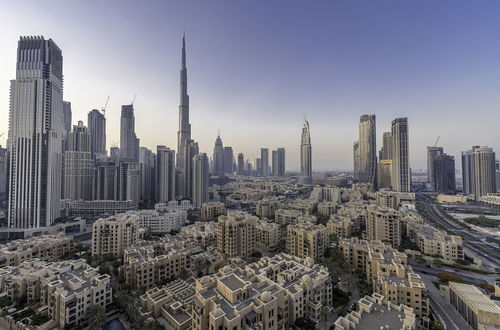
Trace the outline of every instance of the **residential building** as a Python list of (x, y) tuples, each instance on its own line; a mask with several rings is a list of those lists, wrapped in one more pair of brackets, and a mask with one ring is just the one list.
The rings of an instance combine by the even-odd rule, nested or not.
[(377, 174), (376, 176), (377, 164), (376, 137), (376, 119), (375, 115), (363, 115), (360, 117), (359, 128), (359, 170), (360, 168), (359, 177), (359, 181), (369, 183), (375, 188), (376, 184)]
[(381, 189), (375, 193), (376, 205), (381, 207), (385, 207), (394, 209), (398, 209), (403, 203), (415, 203), (416, 198), (414, 193), (404, 192), (400, 192), (392, 191), (385, 189)]
[(317, 207), (318, 211), (318, 214), (328, 217), (336, 213), (337, 207), (337, 203), (333, 202), (320, 202)]
[(468, 150), (466, 151), (462, 151), (461, 155), (462, 161), (462, 178), (463, 190), (462, 190), (465, 195), (470, 195), (474, 194), (475, 185), (474, 180), (474, 165), (473, 150)]
[(475, 146), (472, 150), (473, 154), (474, 168), (474, 196), (475, 200), (479, 200), (480, 197), (486, 195), (490, 193), (496, 193), (496, 173), (495, 152), (493, 152), (492, 148)]
[(156, 201), (156, 155), (149, 149), (145, 147), (139, 147), (139, 161), (141, 172), (141, 188), (140, 199), (144, 201)]
[(139, 162), (139, 146), (140, 140), (137, 138), (135, 130), (135, 120), (133, 103), (129, 105), (122, 105), (121, 113), (120, 132), (120, 161), (131, 162)]
[(285, 175), (285, 149), (283, 148), (278, 148), (277, 150), (273, 150), (272, 153), (272, 175), (275, 176), (284, 177)]
[(351, 237), (352, 233), (359, 228), (359, 223), (350, 217), (343, 215), (334, 214), (336, 215), (332, 215), (330, 219), (326, 225), (329, 235), (336, 235), (336, 237)]
[(275, 212), (275, 222), (279, 224), (284, 225), (296, 224), (299, 217), (303, 215), (303, 212), (299, 210), (289, 209), (277, 209)]
[(304, 120), (302, 131), (301, 146), (300, 153), (301, 157), (301, 184), (312, 184), (312, 150), (310, 132), (310, 126), (308, 121)]
[(71, 131), (72, 125), (72, 113), (71, 102), (65, 101), (63, 101), (63, 137), (64, 143), (67, 136)]
[(444, 150), (443, 147), (431, 146), (427, 146), (427, 182), (431, 184), (432, 190), (433, 192), (435, 189), (435, 172), (434, 170), (435, 166), (435, 162), (438, 156), (444, 154)]
[(267, 148), (261, 148), (261, 158), (262, 176), (266, 177), (269, 176), (269, 149)]
[(188, 200), (181, 200), (178, 202), (174, 200), (167, 203), (156, 203), (154, 207), (155, 210), (159, 212), (168, 212), (180, 210), (184, 211), (188, 211), (194, 209), (194, 205)]
[(62, 171), (63, 120), (63, 61), (62, 52), (52, 39), (47, 40), (42, 37), (29, 37), (20, 37), (17, 52), (16, 79), (10, 81), (10, 97), (9, 130), (8, 134), (10, 159), (9, 172), (8, 223), (10, 228), (32, 228), (48, 226), (60, 215), (61, 183)]
[(234, 162), (233, 150), (232, 147), (228, 146), (224, 147), (224, 171), (225, 175), (230, 176), (234, 175), (233, 174), (233, 170)]
[(269, 251), (275, 249), (280, 241), (281, 237), (280, 225), (276, 223), (263, 220), (261, 220), (256, 223), (255, 229), (256, 227), (256, 247), (261, 250)]
[(38, 259), (44, 261), (56, 261), (66, 254), (74, 250), (74, 242), (72, 236), (66, 236), (63, 232), (55, 235), (45, 235), (11, 241), (5, 244), (0, 245), (0, 267), (11, 266), (17, 266), (26, 261), (30, 261), (34, 259)]
[(393, 147), (392, 146), (393, 141), (392, 134), (391, 132), (384, 132), (383, 134), (383, 138), (382, 147), (379, 154), (379, 160), (392, 160)]
[(183, 189), (182, 190), (181, 195), (186, 198), (193, 198), (193, 183), (194, 171), (193, 160), (195, 156), (199, 154), (199, 148), (198, 143), (190, 139), (185, 147), (184, 158), (184, 169), (182, 172), (182, 185)]
[(360, 158), (359, 141), (355, 141), (353, 144), (353, 177), (355, 181), (359, 180), (360, 176)]
[(90, 136), (91, 146), (91, 153), (93, 157), (98, 158), (107, 154), (106, 141), (106, 121), (104, 108), (102, 114), (100, 110), (92, 109), (88, 114), (88, 121), (87, 123)]
[(101, 161), (97, 160), (96, 163), (94, 183), (95, 190), (94, 195), (96, 200), (118, 200), (119, 196), (117, 180), (119, 179), (118, 172), (119, 168), (114, 161)]
[(378, 162), (377, 173), (377, 178), (378, 188), (381, 189), (392, 189), (391, 175), (392, 171), (392, 160), (388, 159), (390, 160), (381, 160)]
[(156, 198), (157, 202), (162, 203), (170, 201), (175, 200), (176, 194), (176, 185), (175, 180), (176, 176), (175, 167), (175, 151), (171, 150), (164, 146), (157, 146), (156, 161), (156, 167), (155, 165), (156, 173), (155, 177), (156, 181)]
[(66, 200), (61, 201), (65, 215), (70, 216), (95, 216), (112, 215), (122, 213), (133, 210), (135, 210), (138, 208), (138, 204), (136, 202), (129, 200), (122, 201), (108, 200), (96, 200), (90, 201), (78, 200), (74, 201)]
[(118, 169), (118, 178), (117, 182), (118, 186), (117, 193), (118, 191), (118, 199), (121, 201), (126, 201), (130, 200), (137, 204), (139, 203), (141, 190), (142, 187), (141, 182), (141, 170), (139, 162), (120, 162)]
[(298, 223), (300, 224), (290, 225), (287, 228), (286, 247), (289, 254), (302, 258), (311, 257), (316, 263), (323, 259), (324, 252), (328, 247), (329, 243), (328, 230), (324, 225), (317, 225), (309, 223)]
[(223, 215), (218, 218), (218, 223), (217, 243), (218, 251), (229, 258), (239, 257), (244, 258), (248, 257), (255, 252), (256, 246), (256, 223), (259, 221), (258, 218), (247, 213), (239, 211), (231, 212), (227, 215)]
[(201, 219), (205, 221), (211, 221), (215, 220), (221, 215), (226, 215), (227, 213), (224, 203), (220, 202), (207, 202), (202, 204), (201, 209)]
[(215, 144), (213, 154), (213, 167), (212, 174), (213, 176), (222, 177), (224, 176), (224, 150), (223, 143), (220, 137), (220, 134), (218, 134)]
[(278, 200), (269, 198), (264, 198), (266, 199), (259, 200), (256, 205), (256, 215), (261, 219), (272, 219), (276, 216), (275, 215), (277, 208), (278, 210), (279, 204)]
[(212, 246), (217, 246), (217, 236), (218, 224), (215, 222), (199, 222), (186, 226), (182, 227), (180, 231), (180, 236), (189, 240), (193, 242), (201, 247), (205, 249)]
[(0, 144), (0, 205), (4, 203), (7, 199), (8, 195), (8, 182), (9, 174), (8, 176), (9, 166), (9, 153), (7, 148), (3, 148)]
[(98, 255), (101, 256), (107, 254), (111, 254), (116, 257), (121, 258), (125, 249), (133, 245), (137, 242), (139, 235), (139, 217), (135, 215), (131, 215), (122, 213), (106, 218), (101, 218), (94, 222), (93, 226), (92, 243), (92, 256)]
[(243, 153), (239, 153), (238, 155), (237, 164), (237, 175), (241, 176), (245, 175), (245, 168), (244, 157)]
[(209, 199), (208, 194), (209, 181), (210, 177), (209, 170), (209, 164), (207, 155), (204, 153), (200, 153), (193, 158), (193, 190), (192, 188), (193, 196), (193, 203), (195, 207), (200, 208), (202, 204), (208, 202)]
[(376, 240), (389, 243), (394, 247), (398, 247), (401, 243), (401, 221), (402, 215), (399, 211), (385, 207), (372, 206), (368, 208), (366, 223), (366, 237), (371, 240)]
[(138, 216), (139, 227), (147, 229), (150, 233), (168, 233), (172, 231), (178, 231), (186, 224), (187, 220), (187, 212), (182, 210), (172, 210), (160, 212), (155, 210), (144, 209), (144, 210), (129, 211), (128, 214)]
[(454, 157), (446, 154), (447, 153), (443, 153), (435, 157), (434, 161), (433, 170), (433, 180), (432, 182), (434, 191), (441, 193), (454, 194), (456, 193), (455, 166), (455, 161)]

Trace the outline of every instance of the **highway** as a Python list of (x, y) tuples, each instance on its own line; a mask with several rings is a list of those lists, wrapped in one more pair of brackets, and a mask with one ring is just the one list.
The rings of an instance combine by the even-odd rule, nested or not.
[(432, 222), (439, 224), (448, 231), (463, 238), (464, 248), (465, 252), (470, 255), (475, 255), (486, 261), (482, 264), (488, 268), (492, 269), (500, 267), (499, 258), (494, 256), (500, 256), (500, 248), (492, 243), (485, 242), (485, 238), (493, 238), (488, 235), (466, 228), (460, 224), (447, 218), (435, 206), (431, 196), (428, 196), (424, 194), (417, 193), (417, 200), (423, 208), (421, 211), (421, 215), (426, 216), (432, 219)]

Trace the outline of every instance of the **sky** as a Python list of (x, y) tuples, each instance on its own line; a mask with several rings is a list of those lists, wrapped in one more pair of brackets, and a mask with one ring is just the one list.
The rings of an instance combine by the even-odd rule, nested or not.
[(234, 0), (186, 1), (78, 1), (48, 0), (44, 1), (0, 0), (0, 135), (0, 144), (4, 145), (8, 130), (9, 80), (14, 79), (17, 42), (21, 35), (42, 35), (55, 41), (62, 50), (64, 58), (64, 99), (72, 103), (74, 125), (79, 120), (87, 121), (87, 113), (94, 108), (101, 108), (110, 96), (106, 113), (108, 147), (119, 144), (119, 122), (121, 105), (130, 103), (135, 96), (136, 132), (143, 146), (155, 150), (157, 145), (167, 145), (175, 150), (178, 125), (179, 79), (182, 33), (186, 32), (188, 77), (192, 137), (199, 142), (201, 151), (211, 155), (218, 128), (224, 144), (252, 159), (260, 156), (260, 147), (270, 148), (285, 147), (287, 170), (299, 170), (299, 149), (303, 117), (310, 121), (314, 170), (352, 169), (352, 143), (357, 140), (359, 115), (372, 113), (377, 115), (377, 148), (381, 147), (382, 133), (390, 129), (391, 119), (408, 116), (410, 133), (410, 162), (413, 170), (426, 169), (426, 146), (433, 145), (440, 135), (439, 145), (456, 158), (456, 167), (460, 169), (459, 152), (475, 145), (487, 145), (500, 152), (500, 26), (498, 1), (427, 0), (411, 1), (382, 0), (308, 1), (285, 0), (257, 1)]

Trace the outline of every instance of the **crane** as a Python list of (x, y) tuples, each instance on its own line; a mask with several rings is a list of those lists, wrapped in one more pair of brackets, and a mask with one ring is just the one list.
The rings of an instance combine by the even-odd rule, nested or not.
[(106, 110), (109, 100), (110, 96), (108, 96), (105, 104), (103, 108), (102, 106), (101, 112), (102, 110), (103, 115), (105, 115)]
[(441, 136), (438, 136), (435, 143), (434, 147), (436, 147), (439, 141), (440, 137)]
[(131, 103), (131, 105), (133, 105), (135, 101), (137, 94), (135, 94), (133, 99)]

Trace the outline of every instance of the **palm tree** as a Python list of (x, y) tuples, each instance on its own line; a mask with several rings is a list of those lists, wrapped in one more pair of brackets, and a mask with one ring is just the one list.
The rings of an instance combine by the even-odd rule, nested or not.
[(86, 316), (89, 326), (89, 330), (100, 330), (106, 319), (105, 309), (100, 305), (99, 304), (95, 304), (93, 305), (92, 305), (87, 309)]

